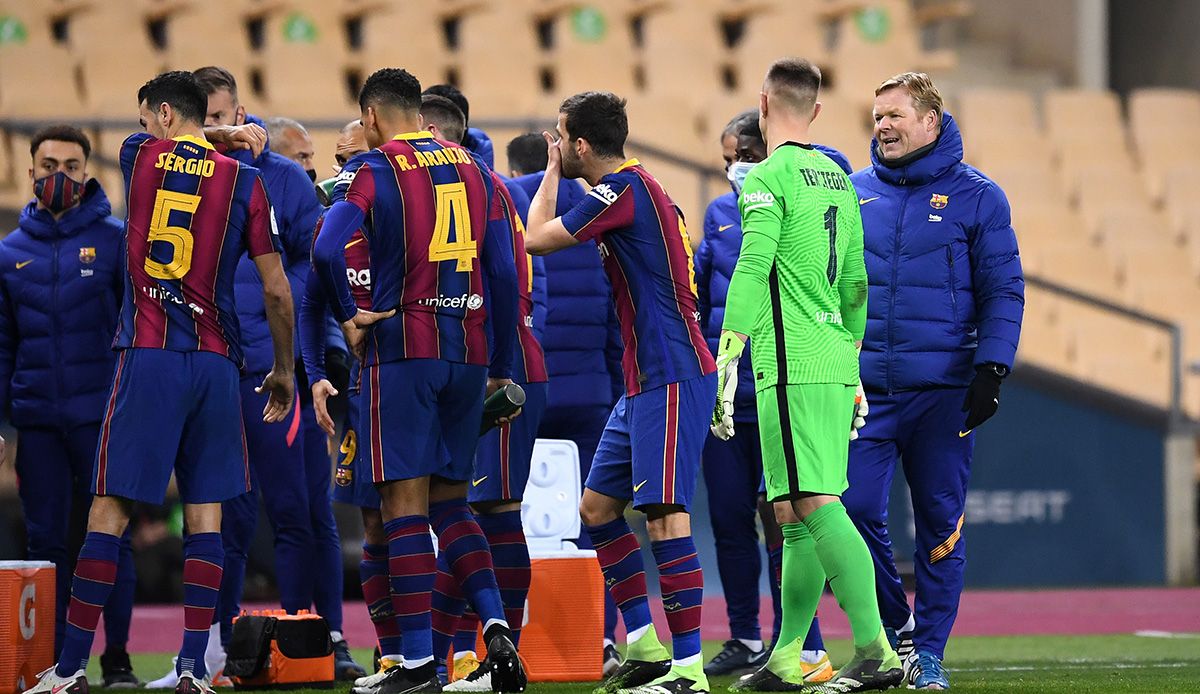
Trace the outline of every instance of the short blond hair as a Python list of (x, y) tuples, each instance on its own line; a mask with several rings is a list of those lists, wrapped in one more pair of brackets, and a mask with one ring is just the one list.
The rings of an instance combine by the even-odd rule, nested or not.
[(935, 112), (939, 125), (944, 111), (944, 102), (939, 90), (927, 74), (916, 72), (906, 72), (895, 75), (884, 81), (875, 91), (876, 96), (895, 88), (904, 88), (912, 99), (918, 113), (923, 114), (931, 110)]

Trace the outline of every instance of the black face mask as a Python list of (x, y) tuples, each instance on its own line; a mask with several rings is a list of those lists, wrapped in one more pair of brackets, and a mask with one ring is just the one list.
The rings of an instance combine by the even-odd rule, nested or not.
[(882, 150), (877, 144), (876, 148), (876, 157), (881, 164), (890, 169), (894, 169), (901, 168), (924, 156), (933, 150), (937, 143), (936, 139), (927, 145), (906, 154), (894, 160), (888, 160), (884, 158)]
[(307, 169), (306, 172), (311, 181), (315, 183), (317, 179), (317, 174), (315, 169)]

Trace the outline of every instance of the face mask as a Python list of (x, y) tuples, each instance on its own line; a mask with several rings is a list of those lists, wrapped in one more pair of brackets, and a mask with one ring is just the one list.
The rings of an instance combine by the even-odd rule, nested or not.
[(742, 191), (746, 177), (751, 170), (756, 166), (756, 162), (734, 162), (729, 167), (727, 173), (727, 177), (735, 194), (740, 195)]
[(63, 170), (33, 181), (34, 194), (41, 204), (51, 212), (57, 214), (78, 204), (85, 190), (85, 183), (71, 178)]
[(317, 178), (317, 174), (314, 168), (313, 170), (306, 170), (306, 172), (312, 182), (316, 184)]

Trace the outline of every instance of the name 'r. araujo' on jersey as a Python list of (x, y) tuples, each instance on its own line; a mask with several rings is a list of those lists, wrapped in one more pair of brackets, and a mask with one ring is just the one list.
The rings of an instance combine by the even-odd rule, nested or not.
[(862, 340), (866, 317), (866, 281), (862, 227), (856, 194), (845, 172), (828, 157), (808, 145), (785, 143), (749, 172), (740, 201), (744, 242), (729, 290), (723, 328), (750, 336), (757, 390), (778, 384), (858, 383), (856, 340)]
[(587, 195), (561, 218), (566, 230), (580, 241), (596, 239), (612, 288), (625, 347), (623, 365), (627, 393), (631, 396), (661, 386), (714, 372), (715, 366), (700, 329), (691, 247), (680, 211), (661, 186), (634, 158), (603, 177)]

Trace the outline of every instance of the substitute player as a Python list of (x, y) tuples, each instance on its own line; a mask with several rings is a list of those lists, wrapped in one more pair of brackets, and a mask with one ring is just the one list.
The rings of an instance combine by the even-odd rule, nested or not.
[[(347, 331), (350, 350), (364, 357), (360, 439), (368, 448), (388, 536), (392, 599), (401, 626), (403, 665), (391, 669), (376, 690), (382, 694), (440, 690), (432, 646), (429, 603), (435, 562), (429, 531), (431, 506), (448, 501), (436, 521), (439, 544), (483, 621), (494, 686), (503, 691), (524, 691), (525, 676), (507, 625), (486, 542), (466, 502), (485, 393), (509, 382), (516, 309), (516, 280), (510, 241), (486, 232), (494, 193), (489, 175), (465, 149), (436, 139), (421, 129), (419, 81), (405, 70), (389, 68), (371, 74), (358, 97), (367, 143), (377, 148), (352, 160), (343, 172), (352, 178), (344, 199), (331, 206), (313, 251), (316, 278), (332, 298), (334, 312)], [(371, 224), (364, 228), (370, 253), (373, 306), (381, 312), (364, 311), (355, 305), (346, 276), (345, 246), (370, 212)], [(494, 320), (496, 360), (490, 359), (484, 317)], [(484, 312), (485, 281), (491, 304)]]
[[(856, 650), (852, 659), (826, 686), (832, 691), (856, 691), (891, 687), (902, 681), (902, 668), (883, 631), (874, 590), (874, 570), (869, 553), (838, 498), (845, 491), (849, 435), (856, 419), (857, 349), (865, 328), (867, 285), (857, 198), (844, 170), (809, 144), (809, 126), (819, 112), (820, 70), (804, 59), (781, 59), (769, 68), (760, 99), (760, 124), (770, 155), (749, 172), (739, 199), (744, 241), (730, 286), (717, 359), (720, 380), (719, 397), (713, 416), (713, 433), (725, 440), (733, 436), (738, 363), (747, 338), (751, 338), (764, 472), (769, 500), (788, 500), (800, 523), (782, 523), (785, 540), (782, 590), (785, 634), (791, 635), (787, 622), (808, 626), (828, 576), (839, 603), (849, 616)], [(777, 645), (765, 667), (734, 686), (747, 689), (777, 689), (804, 683), (799, 668), (802, 634)]]
[(76, 568), (63, 648), (58, 662), (29, 692), (87, 692), (86, 664), (100, 612), (112, 589), (121, 535), (127, 525), (131, 501), (161, 504), (173, 470), (183, 503), (187, 535), (184, 544), (184, 635), (177, 661), (179, 676), (176, 693), (209, 693), (203, 657), (222, 573), (223, 549), (220, 536), (221, 502), (248, 491), (249, 481), (238, 384), (242, 356), (233, 299), (233, 275), (243, 253), (254, 258), (261, 276), (274, 352), (274, 366), (259, 388), (270, 395), (263, 412), (264, 421), (282, 421), (293, 405), (292, 301), (266, 190), (257, 170), (217, 153), (203, 135), (207, 95), (191, 72), (168, 72), (149, 80), (138, 92), (141, 121), (147, 132), (129, 136), (119, 153), (127, 194), (125, 294), (114, 346), (120, 353), (102, 426), (92, 485), (96, 496)]
[[(580, 512), (613, 598), (622, 612), (627, 633), (627, 659), (602, 685), (609, 691), (652, 684), (646, 691), (665, 692), (708, 691), (701, 658), (700, 623), (703, 577), (691, 533), (689, 510), (706, 433), (704, 425), (715, 387), (714, 363), (700, 330), (690, 245), (679, 209), (658, 182), (635, 160), (624, 155), (628, 126), (624, 100), (608, 92), (586, 92), (568, 98), (560, 105), (556, 140), (547, 132), (549, 166), (530, 207), (527, 250), (541, 255), (594, 239), (611, 282), (625, 346), (623, 363), (626, 391), (612, 411), (588, 475)], [(644, 573), (637, 540), (622, 514), (631, 499), (635, 508), (645, 513), (673, 646), (671, 655), (661, 644), (651, 622)], [(560, 179), (583, 177), (594, 187), (582, 201), (560, 218), (554, 216)]]

